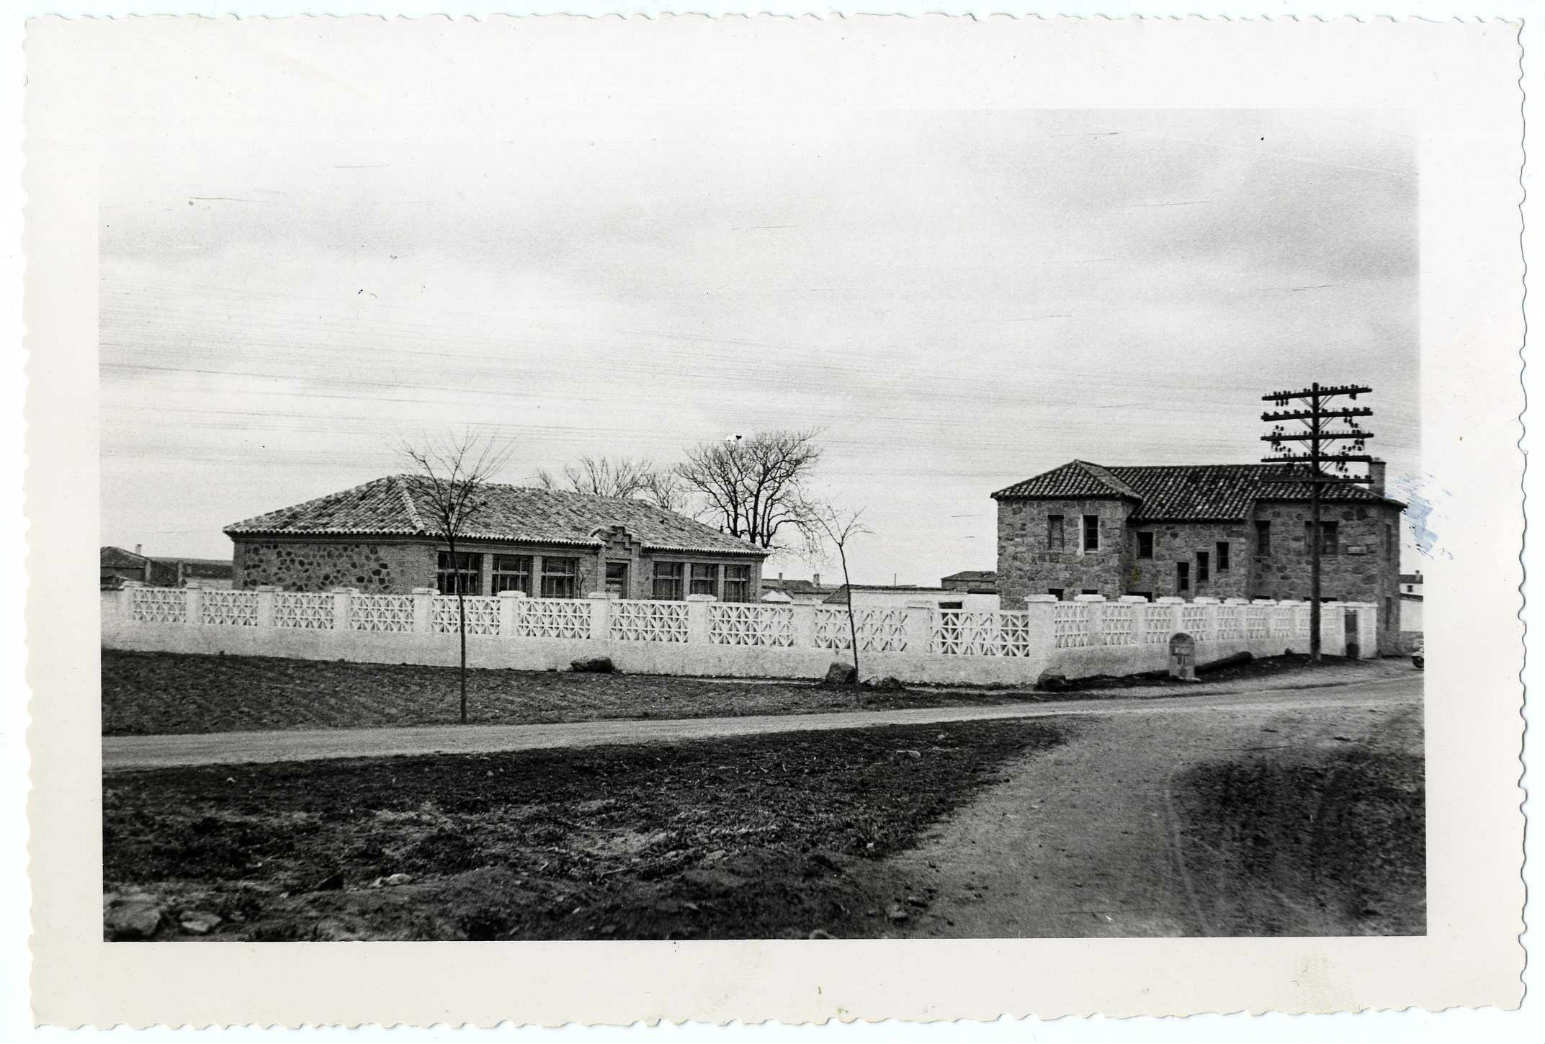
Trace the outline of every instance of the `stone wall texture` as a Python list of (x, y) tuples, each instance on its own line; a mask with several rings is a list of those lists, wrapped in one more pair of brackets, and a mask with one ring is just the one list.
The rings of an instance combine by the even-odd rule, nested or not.
[(433, 586), (435, 575), (435, 554), (428, 545), (404, 543), (298, 541), (256, 538), (234, 541), (234, 588), (249, 589), (262, 585), (273, 585), (284, 589), (317, 591), (343, 586), (374, 593), (409, 593), (414, 587)]
[[(998, 508), (998, 559), (999, 591), (1004, 608), (1020, 608), (1028, 595), (1044, 595), (1053, 589), (1061, 589), (1070, 597), (1087, 591), (1113, 599), (1124, 593), (1123, 580), (1131, 568), (1131, 539), (1126, 526), (1132, 505), (1121, 499), (1058, 500), (1002, 500)], [(1086, 552), (1081, 548), (1082, 517), (1087, 514), (1099, 517), (1100, 543), (1097, 551)], [(1064, 519), (1064, 549), (1059, 551), (1048, 547), (1049, 515), (1060, 514)]]
[[(1131, 564), (1122, 593), (1145, 593), (1155, 598), (1168, 596), (1230, 598), (1250, 598), (1253, 526), (1248, 523), (1204, 523), (1169, 522), (1140, 524), (1130, 526)], [(1153, 533), (1153, 558), (1137, 558), (1138, 532)], [(1186, 592), (1179, 591), (1177, 565), (1180, 561), (1188, 564), (1190, 585)], [(1218, 543), (1228, 543), (1230, 564), (1226, 570), (1219, 570)], [(1209, 580), (1199, 580), (1198, 552), (1206, 553), (1209, 565)]]

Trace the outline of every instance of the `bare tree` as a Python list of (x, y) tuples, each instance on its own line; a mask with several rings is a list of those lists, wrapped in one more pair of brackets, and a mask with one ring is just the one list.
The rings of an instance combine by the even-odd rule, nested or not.
[(815, 440), (819, 432), (775, 430), (733, 437), (720, 442), (703, 442), (687, 452), (686, 458), (675, 471), (688, 490), (703, 500), (703, 513), (720, 524), (727, 533), (768, 549), (790, 531), (807, 537), (814, 522), (803, 488), (823, 452)]
[[(807, 501), (801, 506), (810, 523), (806, 528), (808, 552), (812, 558), (822, 557), (827, 544), (837, 552), (842, 572), (845, 595), (845, 605), (854, 662), (854, 681), (856, 686), (860, 679), (860, 647), (857, 635), (856, 614), (853, 607), (851, 578), (849, 573), (848, 550), (853, 537), (873, 532), (861, 523), (862, 509), (846, 514), (829, 505), (817, 505)], [(862, 704), (862, 687), (856, 689), (856, 703)]]
[(446, 543), (451, 570), (451, 586), (457, 598), (460, 651), (459, 674), (460, 722), (467, 723), (466, 633), (465, 591), (457, 545), (486, 518), (489, 502), (487, 486), (490, 478), (504, 466), (510, 450), (491, 437), (480, 438), (467, 434), (455, 439), (429, 440), (420, 445), (404, 444), (399, 452), (414, 469), (412, 493), (418, 509), (434, 535)]
[(628, 499), (639, 499), (669, 510), (676, 510), (684, 499), (680, 482), (671, 469), (659, 468), (648, 458), (608, 457), (593, 457), (586, 455), (576, 464), (564, 465), (560, 477), (544, 469), (538, 469), (537, 479), (542, 488), (550, 490), (569, 490), (587, 494)]

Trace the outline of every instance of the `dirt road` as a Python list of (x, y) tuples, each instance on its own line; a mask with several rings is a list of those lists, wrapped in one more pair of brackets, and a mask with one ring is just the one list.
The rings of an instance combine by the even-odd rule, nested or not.
[[(929, 831), (920, 846), (891, 858), (890, 866), (925, 886), (932, 902), (907, 927), (906, 934), (923, 937), (1048, 937), (1273, 934), (1334, 934), (1419, 931), (1424, 910), (1420, 880), (1378, 884), (1371, 896), (1340, 900), (1369, 862), (1366, 846), (1344, 867), (1335, 846), (1351, 835), (1385, 828), (1378, 820), (1411, 805), (1399, 793), (1381, 805), (1361, 791), (1349, 797), (1310, 792), (1334, 785), (1338, 757), (1387, 755), (1415, 765), (1416, 808), (1420, 802), (1421, 710), (1419, 679), (1249, 700), (1216, 700), (1188, 714), (1157, 704), (1105, 707), (1072, 723), (1069, 743), (1018, 764), (1003, 781)], [(1255, 774), (1272, 773), (1274, 810), (1252, 807), (1221, 811), (1198, 796), (1198, 778), (1242, 767)], [(1420, 818), (1413, 829), (1384, 831), (1408, 846), (1392, 873), (1421, 874), (1409, 845), (1420, 844)], [(1303, 792), (1282, 795), (1281, 779), (1307, 779)], [(1246, 788), (1236, 786), (1229, 797), (1239, 803)], [(1392, 839), (1375, 838), (1372, 851)]]
[(1217, 692), (1206, 695), (1152, 697), (1140, 694), (1122, 698), (852, 712), (637, 721), (601, 721), (532, 725), (425, 726), (363, 729), (331, 729), (103, 737), (104, 772), (208, 764), (229, 764), (447, 753), (474, 753), (661, 742), (743, 735), (1050, 716), (1099, 719), (1133, 716), (1150, 723), (1158, 716), (1181, 718), (1237, 710), (1271, 713), (1306, 705), (1337, 707), (1378, 706), (1419, 697), (1421, 675), (1406, 670), (1377, 680), (1337, 686), (1281, 687), (1253, 693)]

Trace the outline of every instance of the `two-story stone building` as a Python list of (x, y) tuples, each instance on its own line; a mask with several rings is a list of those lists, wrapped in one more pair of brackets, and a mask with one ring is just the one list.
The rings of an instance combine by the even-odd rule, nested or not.
[[(1106, 467), (1084, 461), (1074, 461), (991, 494), (998, 504), (998, 586), (1005, 608), (1017, 607), (1028, 595), (1076, 596), (1080, 594), (1236, 598), (1308, 599), (1310, 594), (1311, 487), (1303, 472), (1284, 465), (1229, 465)], [(1375, 463), (1372, 486), (1334, 485), (1323, 488), (1320, 529), (1322, 600), (1368, 601), (1379, 607), (1380, 651), (1398, 650), (1400, 519), (1404, 504), (1384, 496), (1383, 463)]]
[(600, 590), (624, 598), (682, 600), (689, 594), (709, 594), (723, 601), (752, 602), (761, 595), (761, 565), (768, 552), (679, 514), (640, 501), (496, 484), (482, 486), (486, 507), (459, 542), (454, 562), (444, 541), (434, 535), (424, 480), (398, 474), (226, 526), (234, 545), (235, 587), (275, 585), (287, 590), (323, 590), (342, 585), (370, 593), (406, 593), (425, 587), (483, 595), (517, 589), (532, 597), (575, 598)]

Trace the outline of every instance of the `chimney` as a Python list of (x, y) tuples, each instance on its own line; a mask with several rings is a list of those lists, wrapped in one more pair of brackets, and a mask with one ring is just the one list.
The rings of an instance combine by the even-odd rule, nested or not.
[(821, 578), (819, 573), (813, 573), (813, 585), (818, 588), (821, 586)]
[(1371, 480), (1369, 487), (1373, 492), (1381, 496), (1385, 495), (1386, 462), (1381, 460), (1374, 460), (1369, 462), (1369, 476)]
[(137, 556), (142, 554), (142, 544), (136, 543), (134, 546), (134, 552)]
[(777, 579), (780, 583), (784, 581), (784, 574), (780, 571), (777, 576)]

